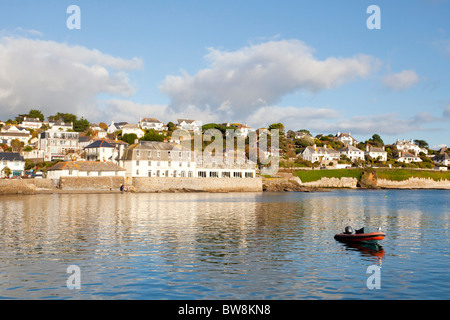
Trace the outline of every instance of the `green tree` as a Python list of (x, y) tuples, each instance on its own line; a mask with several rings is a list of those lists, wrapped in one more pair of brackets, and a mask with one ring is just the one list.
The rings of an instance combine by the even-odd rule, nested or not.
[(125, 142), (126, 142), (131, 145), (132, 144), (134, 144), (135, 140), (138, 139), (137, 135), (133, 133), (129, 134), (126, 134), (121, 137), (121, 140)]
[(90, 126), (90, 125), (89, 121), (83, 118), (83, 117), (79, 120), (77, 120), (73, 122), (74, 131), (77, 132), (83, 132), (87, 130)]
[(384, 146), (384, 143), (380, 136), (378, 134), (374, 134), (371, 139), (367, 140), (373, 145), (377, 147), (381, 147)]
[(39, 118), (40, 121), (44, 121), (45, 118), (43, 114), (40, 110), (35, 109), (31, 109), (28, 114), (28, 117), (33, 118)]
[(141, 139), (141, 141), (156, 141), (163, 142), (164, 140), (164, 136), (161, 135), (154, 130), (152, 129), (148, 130), (147, 130), (145, 134)]
[(429, 147), (428, 143), (424, 140), (414, 140), (414, 143), (418, 145), (421, 148), (427, 148)]
[(4, 167), (3, 172), (8, 178), (12, 173), (11, 169), (8, 167)]
[(285, 128), (283, 124), (281, 123), (275, 123), (271, 124), (268, 128), (269, 130), (278, 129), (281, 135), (282, 134), (284, 133), (284, 128)]

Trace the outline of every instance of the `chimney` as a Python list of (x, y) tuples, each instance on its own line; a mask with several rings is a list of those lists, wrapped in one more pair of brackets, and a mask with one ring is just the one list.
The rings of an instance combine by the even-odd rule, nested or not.
[(370, 150), (370, 146), (368, 145), (366, 145), (366, 151), (369, 152)]

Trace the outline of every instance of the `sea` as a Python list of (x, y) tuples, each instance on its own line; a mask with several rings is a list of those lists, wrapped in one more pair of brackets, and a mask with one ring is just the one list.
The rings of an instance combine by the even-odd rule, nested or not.
[[(326, 300), (448, 300), (450, 296), (450, 243), (449, 239), (450, 207), (450, 190), (339, 190), (326, 192), (262, 193), (72, 194), (54, 194), (0, 197), (0, 299), (41, 300)], [(348, 244), (335, 241), (334, 235), (343, 231), (346, 226), (384, 231), (386, 239), (370, 244)]]

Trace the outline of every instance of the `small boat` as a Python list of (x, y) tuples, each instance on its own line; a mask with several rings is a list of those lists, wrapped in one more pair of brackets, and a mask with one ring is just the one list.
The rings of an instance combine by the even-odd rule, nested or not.
[(379, 240), (383, 240), (385, 238), (385, 234), (384, 233), (379, 231), (375, 232), (366, 232), (364, 228), (357, 230), (354, 233), (352, 228), (350, 227), (346, 227), (344, 233), (338, 234), (335, 235), (334, 238), (339, 241), (346, 242), (371, 242)]

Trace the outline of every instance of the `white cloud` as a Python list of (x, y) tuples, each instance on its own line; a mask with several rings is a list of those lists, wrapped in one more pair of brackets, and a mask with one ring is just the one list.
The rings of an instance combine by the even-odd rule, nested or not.
[(95, 107), (97, 95), (102, 94), (124, 96), (130, 96), (134, 94), (134, 89), (130, 82), (128, 71), (142, 67), (142, 61), (137, 58), (128, 60), (119, 58), (80, 46), (70, 46), (64, 43), (16, 37), (5, 36), (0, 39), (0, 104), (2, 108), (0, 112), (0, 118), (12, 116), (28, 111), (32, 108), (39, 108), (47, 116), (59, 112), (71, 112), (81, 116), (91, 112), (91, 108)]
[(395, 91), (402, 91), (407, 89), (418, 83), (419, 77), (414, 70), (404, 70), (399, 73), (391, 73), (387, 75), (382, 79), (382, 83), (387, 87)]
[(319, 60), (314, 57), (312, 48), (297, 40), (279, 40), (249, 46), (232, 52), (210, 48), (206, 57), (208, 67), (199, 71), (192, 76), (184, 72), (178, 76), (167, 76), (159, 89), (170, 97), (172, 107), (179, 110), (189, 105), (194, 105), (200, 108), (208, 106), (213, 109), (218, 109), (226, 102), (228, 114), (233, 114), (244, 117), (261, 106), (273, 105), (285, 95), (301, 91), (316, 93), (322, 90), (335, 88), (354, 79), (368, 77), (379, 65), (378, 59), (365, 55), (358, 55), (349, 58), (331, 57), (324, 60)]

